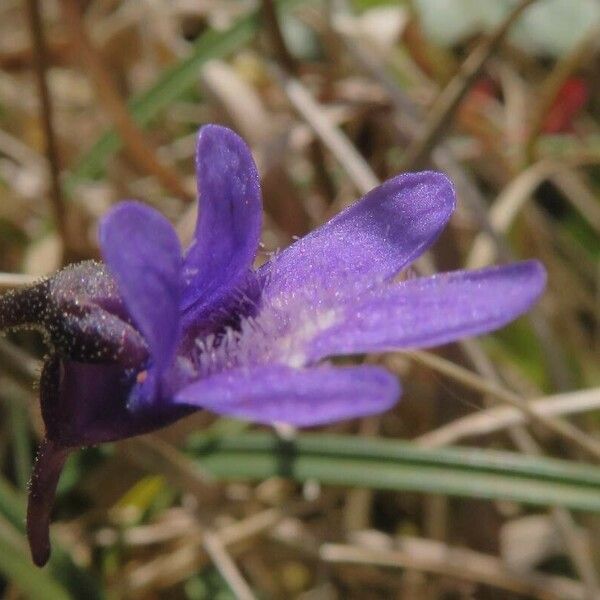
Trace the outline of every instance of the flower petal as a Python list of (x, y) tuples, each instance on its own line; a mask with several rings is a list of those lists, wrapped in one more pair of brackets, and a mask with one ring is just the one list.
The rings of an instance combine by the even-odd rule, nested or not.
[(207, 312), (237, 287), (250, 269), (256, 253), (261, 234), (262, 207), (258, 172), (249, 148), (239, 136), (225, 127), (209, 125), (200, 130), (197, 143), (197, 175), (200, 197), (200, 208), (195, 235), (195, 240), (185, 256), (184, 267), (184, 278), (186, 286), (182, 300), (182, 308), (193, 312), (196, 319)]
[(329, 356), (409, 348), (429, 347), (446, 343), (465, 337), (485, 333), (501, 327), (528, 310), (541, 294), (545, 286), (546, 272), (538, 261), (525, 261), (505, 266), (488, 268), (476, 271), (459, 271), (406, 281), (369, 293), (367, 298), (347, 305), (343, 311), (344, 315), (336, 324), (313, 339), (308, 352), (313, 361)]
[(171, 224), (156, 210), (137, 202), (123, 202), (113, 208), (100, 224), (99, 232), (102, 254), (117, 284), (132, 319), (147, 341), (157, 375), (164, 371), (172, 360), (179, 338), (179, 312), (181, 265), (182, 261), (179, 241)]
[(400, 387), (397, 379), (385, 370), (372, 366), (363, 366), (339, 368), (325, 366), (301, 370), (277, 365), (230, 370), (196, 382), (180, 391), (173, 402), (205, 409), (221, 414), (265, 424), (283, 422), (298, 426), (313, 426), (385, 411), (396, 402), (400, 394)]
[(372, 283), (390, 278), (421, 255), (433, 242), (449, 220), (455, 205), (455, 194), (451, 183), (443, 174), (434, 172), (404, 174), (389, 180), (375, 189), (320, 228), (290, 246), (261, 269), (261, 274), (265, 280), (265, 295), (271, 298), (302, 288), (333, 288), (361, 280)]

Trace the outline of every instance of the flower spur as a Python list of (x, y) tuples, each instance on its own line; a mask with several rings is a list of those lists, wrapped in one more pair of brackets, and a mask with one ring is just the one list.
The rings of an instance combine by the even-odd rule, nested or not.
[(445, 176), (436, 172), (410, 173), (391, 178), (318, 229), (291, 245), (255, 271), (253, 265), (260, 237), (262, 212), (258, 172), (247, 146), (233, 131), (211, 124), (200, 129), (197, 150), (197, 174), (201, 204), (194, 240), (184, 254), (172, 225), (157, 211), (133, 200), (118, 204), (100, 221), (99, 238), (105, 264), (86, 262), (66, 269), (35, 287), (0, 297), (0, 329), (30, 324), (44, 329), (53, 349), (42, 370), (39, 398), (46, 431), (32, 476), (27, 516), (29, 540), (35, 564), (42, 565), (49, 559), (49, 519), (60, 472), (69, 452), (79, 447), (117, 440), (159, 429), (199, 408), (264, 424), (283, 422), (298, 426), (312, 426), (385, 411), (397, 401), (401, 392), (397, 377), (373, 365), (337, 366), (324, 361), (329, 357), (433, 346), (496, 329), (525, 312), (543, 292), (546, 272), (538, 262), (528, 261), (474, 271), (459, 271), (397, 282), (395, 278), (434, 242), (456, 206), (453, 187)]

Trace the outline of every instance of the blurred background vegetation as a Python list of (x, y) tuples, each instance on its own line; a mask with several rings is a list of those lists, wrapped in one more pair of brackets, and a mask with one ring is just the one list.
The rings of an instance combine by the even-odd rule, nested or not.
[(446, 233), (418, 267), (422, 271), (471, 267), (533, 256), (543, 261), (549, 272), (548, 291), (535, 311), (498, 334), (422, 353), (368, 356), (403, 377), (403, 401), (388, 414), (285, 437), (261, 428), (199, 414), (157, 434), (81, 452), (71, 457), (61, 480), (53, 527), (54, 553), (50, 565), (41, 571), (31, 565), (24, 535), (24, 500), (41, 424), (34, 383), (44, 351), (40, 338), (26, 331), (0, 338), (0, 590), (8, 599), (125, 598), (172, 599), (283, 598), (322, 600), (349, 598), (594, 600), (600, 598), (600, 384), (598, 323), (600, 291), (600, 0), (577, 0), (249, 1), (187, 0), (2, 0), (0, 7), (0, 290), (11, 289), (78, 259), (97, 257), (96, 222), (119, 198), (138, 198), (162, 210), (188, 240), (195, 220), (194, 141), (199, 124), (218, 121), (235, 129), (250, 143), (262, 175), (266, 222), (260, 260), (322, 223), (385, 178), (402, 171), (434, 168), (446, 172), (456, 185), (460, 205)]

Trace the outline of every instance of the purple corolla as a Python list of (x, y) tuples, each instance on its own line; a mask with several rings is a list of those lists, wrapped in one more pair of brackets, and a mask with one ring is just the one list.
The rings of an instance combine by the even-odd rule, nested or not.
[(454, 211), (455, 193), (447, 177), (437, 172), (409, 173), (390, 179), (311, 234), (299, 240), (256, 270), (252, 268), (261, 232), (261, 198), (257, 169), (244, 141), (227, 128), (211, 125), (201, 128), (197, 148), (197, 173), (201, 204), (194, 241), (184, 253), (172, 225), (154, 209), (134, 201), (119, 203), (100, 223), (99, 238), (105, 264), (87, 262), (71, 267), (30, 289), (4, 296), (0, 301), (0, 328), (32, 323), (45, 330), (53, 348), (41, 375), (40, 396), (46, 433), (32, 477), (28, 510), (28, 534), (35, 564), (44, 564), (49, 556), (49, 517), (60, 472), (68, 453), (78, 447), (121, 439), (161, 428), (199, 408), (264, 424), (283, 422), (298, 426), (311, 426), (386, 411), (401, 395), (397, 378), (380, 367), (369, 365), (339, 366), (326, 362), (328, 357), (433, 346), (496, 329), (525, 312), (539, 296), (545, 286), (545, 271), (538, 262), (529, 261), (475, 271), (460, 271), (398, 281), (396, 277), (432, 244)]

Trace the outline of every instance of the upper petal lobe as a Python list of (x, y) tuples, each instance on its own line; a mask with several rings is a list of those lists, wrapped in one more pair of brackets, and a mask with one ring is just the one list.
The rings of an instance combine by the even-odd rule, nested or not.
[(444, 175), (433, 171), (400, 175), (385, 182), (321, 227), (289, 247), (261, 269), (261, 275), (265, 281), (265, 296), (272, 298), (303, 288), (343, 288), (354, 282), (363, 280), (369, 285), (392, 277), (422, 254), (435, 240), (448, 221), (454, 209), (455, 199), (453, 186)]
[(238, 135), (224, 127), (210, 125), (202, 128), (198, 136), (196, 161), (200, 203), (200, 207), (194, 241), (185, 256), (184, 269), (185, 288), (181, 306), (186, 312), (186, 321), (200, 318), (237, 288), (251, 267), (255, 256), (260, 238), (262, 217), (262, 206), (258, 171), (248, 147)]

